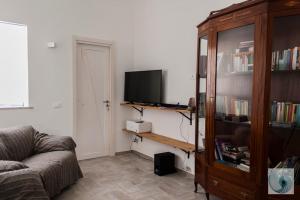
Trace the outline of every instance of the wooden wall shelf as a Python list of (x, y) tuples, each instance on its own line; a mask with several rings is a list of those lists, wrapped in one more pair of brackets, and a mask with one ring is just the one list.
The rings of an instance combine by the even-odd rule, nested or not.
[(195, 145), (171, 138), (153, 133), (149, 132), (145, 133), (138, 133), (130, 131), (126, 129), (123, 129), (124, 132), (127, 133), (133, 134), (141, 138), (141, 142), (143, 138), (144, 138), (155, 141), (159, 143), (171, 146), (179, 149), (183, 151), (188, 154), (188, 158), (189, 158), (191, 153), (195, 151)]
[(180, 114), (190, 121), (190, 125), (192, 125), (193, 116), (193, 112), (187, 109), (181, 109), (183, 108), (177, 109), (179, 108), (173, 108), (157, 106), (144, 105), (136, 104), (125, 103), (127, 102), (123, 103), (122, 103), (119, 105), (133, 108), (139, 112), (140, 112), (141, 116), (143, 116), (143, 113), (145, 109), (151, 110), (155, 110), (166, 111), (176, 112)]
[(124, 103), (119, 104), (122, 106), (133, 107), (146, 109), (153, 110), (169, 111), (177, 112), (188, 113), (189, 113), (192, 112), (186, 109), (179, 109), (164, 107), (157, 106), (143, 105), (136, 104)]

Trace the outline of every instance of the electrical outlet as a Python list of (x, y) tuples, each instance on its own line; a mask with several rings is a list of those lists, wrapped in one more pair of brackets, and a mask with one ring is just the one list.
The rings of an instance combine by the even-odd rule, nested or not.
[(186, 166), (186, 171), (191, 172), (191, 168), (188, 166)]
[(138, 143), (138, 139), (136, 138), (134, 138), (133, 141), (134, 143)]

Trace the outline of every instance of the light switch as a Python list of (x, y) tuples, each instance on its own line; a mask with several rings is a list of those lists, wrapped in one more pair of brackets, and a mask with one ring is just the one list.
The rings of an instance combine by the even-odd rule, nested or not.
[(47, 44), (48, 48), (55, 48), (56, 47), (56, 43), (54, 42), (48, 42)]

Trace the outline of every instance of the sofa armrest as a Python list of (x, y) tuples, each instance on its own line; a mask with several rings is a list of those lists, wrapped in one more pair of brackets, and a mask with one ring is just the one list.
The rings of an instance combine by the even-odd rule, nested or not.
[(55, 151), (74, 151), (76, 146), (76, 144), (72, 138), (68, 136), (60, 136), (50, 135), (43, 133), (36, 132), (34, 136), (34, 153), (43, 153)]
[(25, 169), (29, 167), (24, 164), (20, 162), (16, 161), (12, 161), (0, 160), (0, 173), (11, 171), (23, 169)]
[(47, 193), (44, 188), (39, 174), (29, 169), (20, 169), (22, 170), (18, 170), (0, 173), (0, 199), (3, 200), (9, 200), (14, 199), (18, 200), (25, 199), (30, 199), (49, 200), (48, 194)]

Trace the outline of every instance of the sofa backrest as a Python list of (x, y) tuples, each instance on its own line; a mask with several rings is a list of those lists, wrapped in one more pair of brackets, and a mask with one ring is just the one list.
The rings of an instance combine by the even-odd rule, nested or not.
[[(28, 157), (32, 154), (34, 146), (34, 133), (35, 131), (32, 126), (22, 126), (24, 127), (19, 127), (0, 129), (0, 148), (7, 152), (8, 156), (8, 159), (2, 159), (4, 160), (8, 160), (21, 161)], [(2, 156), (1, 154), (1, 150), (0, 151), (0, 156), (6, 157), (5, 152)], [(6, 146), (1, 148), (1, 142), (3, 146)]]
[(7, 148), (6, 147), (2, 140), (0, 138), (0, 160), (10, 160)]

